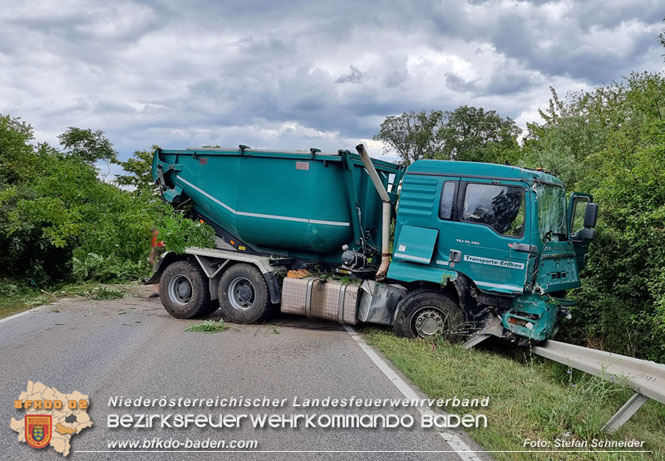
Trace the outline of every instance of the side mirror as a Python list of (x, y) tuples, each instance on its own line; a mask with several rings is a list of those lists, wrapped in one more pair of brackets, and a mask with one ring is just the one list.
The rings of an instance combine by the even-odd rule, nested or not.
[(580, 240), (583, 240), (590, 241), (594, 239), (596, 235), (596, 231), (590, 228), (585, 228), (581, 230), (580, 230), (577, 235)]
[(595, 227), (597, 222), (598, 208), (598, 204), (591, 202), (587, 204), (585, 209), (584, 224), (584, 228), (591, 228)]

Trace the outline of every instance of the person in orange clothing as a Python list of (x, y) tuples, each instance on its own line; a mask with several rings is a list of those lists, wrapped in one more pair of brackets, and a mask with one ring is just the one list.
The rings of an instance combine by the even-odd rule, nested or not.
[[(153, 272), (155, 271), (159, 258), (159, 254), (161, 250), (165, 246), (164, 242), (159, 240), (159, 231), (155, 226), (151, 230), (152, 234), (150, 256), (149, 255), (150, 262), (153, 268)], [(150, 296), (150, 298), (154, 298), (159, 296), (159, 284), (154, 284), (154, 292)]]

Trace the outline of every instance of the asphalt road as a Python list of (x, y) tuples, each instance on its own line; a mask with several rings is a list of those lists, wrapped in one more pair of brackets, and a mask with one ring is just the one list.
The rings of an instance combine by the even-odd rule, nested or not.
[[(419, 428), (420, 413), (415, 409), (348, 410), (292, 407), (293, 398), (403, 398), (403, 394), (377, 366), (347, 331), (335, 324), (284, 316), (273, 320), (270, 325), (230, 325), (228, 330), (214, 334), (185, 332), (188, 326), (202, 321), (176, 320), (168, 315), (157, 299), (130, 298), (106, 301), (71, 300), (40, 308), (0, 322), (0, 459), (62, 459), (52, 448), (36, 450), (16, 441), (17, 434), (8, 427), (11, 417), (21, 418), (23, 413), (13, 409), (13, 402), (25, 388), (28, 380), (39, 381), (66, 393), (76, 390), (89, 395), (92, 404), (88, 411), (95, 425), (72, 438), (70, 459), (208, 459), (226, 457), (241, 459), (439, 459), (463, 459), (451, 447), (435, 430)], [(171, 411), (222, 414), (263, 413), (391, 413), (412, 415), (417, 424), (412, 429), (255, 429), (248, 425), (235, 429), (112, 429), (107, 427), (107, 415), (111, 413), (167, 413)], [(217, 408), (188, 410), (109, 408), (108, 401), (113, 396), (159, 398), (263, 397), (287, 399), (287, 406), (277, 409)], [(142, 452), (132, 453), (105, 452), (110, 440), (183, 439), (189, 438), (199, 440), (257, 440), (258, 450), (224, 453)], [(464, 433), (456, 432), (462, 441), (474, 450), (478, 448)]]

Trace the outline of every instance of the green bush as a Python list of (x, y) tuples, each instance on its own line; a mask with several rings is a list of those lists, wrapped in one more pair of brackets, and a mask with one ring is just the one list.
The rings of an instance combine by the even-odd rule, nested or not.
[(590, 247), (589, 264), (583, 275), (583, 286), (571, 294), (578, 303), (571, 311), (574, 319), (561, 330), (560, 339), (658, 361), (665, 362), (665, 222), (665, 75), (658, 73), (632, 74), (625, 82), (587, 92), (572, 94), (562, 101), (554, 94), (549, 110), (543, 113), (544, 125), (530, 125), (530, 133), (524, 149), (525, 163), (535, 166), (534, 162), (541, 162), (545, 168), (561, 176), (568, 190), (579, 190), (592, 193), (600, 208), (597, 238)]
[(157, 226), (168, 251), (182, 252), (188, 246), (208, 247), (212, 245), (214, 232), (209, 226), (186, 219), (182, 212), (175, 212), (171, 206), (161, 201), (146, 182), (146, 174), (142, 175), (141, 186), (131, 192), (101, 180), (94, 163), (116, 158), (111, 145), (101, 132), (71, 128), (60, 138), (66, 150), (60, 152), (47, 144), (32, 146), (32, 130), (30, 126), (7, 116), (0, 116), (0, 247), (7, 250), (0, 252), (0, 276), (49, 284), (65, 279), (106, 281), (138, 279), (150, 273), (148, 260), (152, 228)]

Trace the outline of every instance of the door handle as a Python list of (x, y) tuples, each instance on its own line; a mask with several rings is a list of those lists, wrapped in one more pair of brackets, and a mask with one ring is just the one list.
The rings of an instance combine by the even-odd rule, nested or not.
[(507, 245), (513, 250), (522, 252), (533, 253), (537, 253), (538, 250), (536, 246), (522, 243), (511, 243)]
[(449, 262), (454, 262), (456, 263), (461, 261), (462, 254), (461, 251), (457, 250), (450, 250), (449, 257)]

